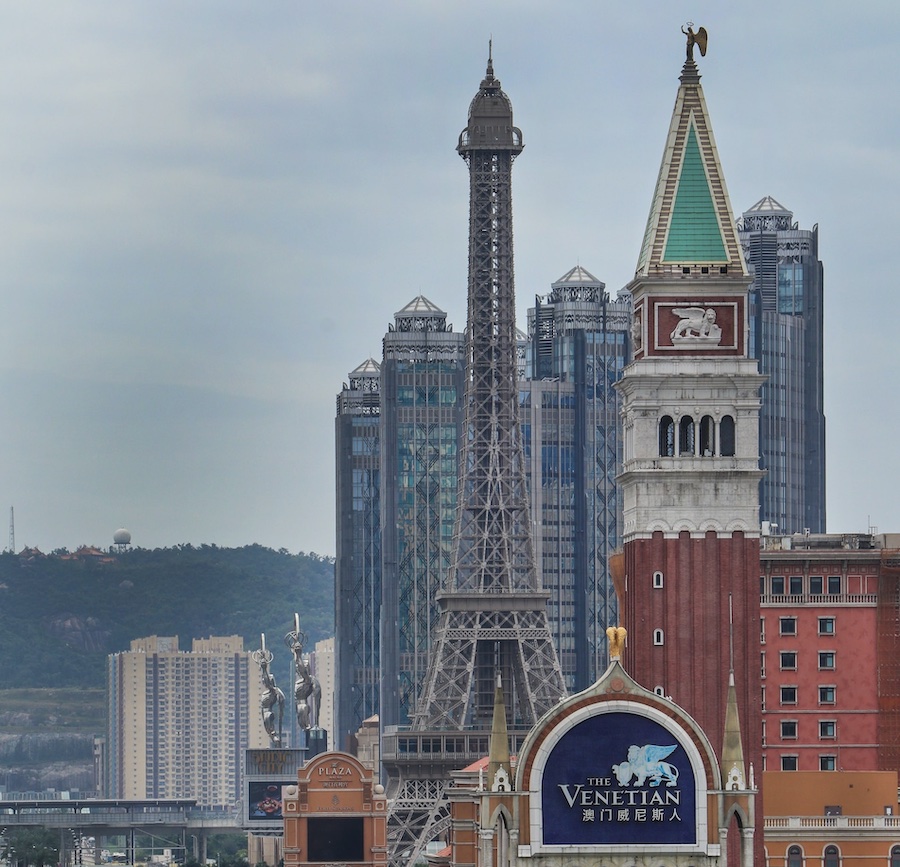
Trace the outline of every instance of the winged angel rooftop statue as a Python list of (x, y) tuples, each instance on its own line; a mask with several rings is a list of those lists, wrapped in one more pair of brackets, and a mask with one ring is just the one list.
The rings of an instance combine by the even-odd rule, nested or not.
[(698, 46), (701, 56), (705, 57), (707, 48), (708, 36), (706, 29), (702, 26), (695, 32), (693, 29), (693, 22), (688, 21), (682, 28), (682, 33), (687, 36), (686, 56), (688, 61), (693, 61), (693, 48), (695, 44)]

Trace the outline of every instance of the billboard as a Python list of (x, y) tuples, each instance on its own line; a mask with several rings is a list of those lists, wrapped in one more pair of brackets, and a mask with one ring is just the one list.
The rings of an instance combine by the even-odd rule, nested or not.
[(541, 783), (544, 845), (688, 845), (697, 843), (697, 803), (695, 774), (688, 754), (676, 735), (681, 734), (646, 716), (621, 710), (588, 717), (566, 731), (551, 750), (544, 765)]
[(265, 780), (251, 780), (247, 782), (247, 802), (248, 806), (247, 819), (250, 825), (269, 822), (282, 822), (283, 816), (282, 786), (296, 785), (296, 780), (289, 779), (279, 781)]

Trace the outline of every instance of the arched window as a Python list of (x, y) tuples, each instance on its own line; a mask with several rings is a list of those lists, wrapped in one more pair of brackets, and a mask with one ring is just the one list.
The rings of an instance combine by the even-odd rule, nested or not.
[(659, 589), (663, 587), (663, 582), (664, 580), (662, 571), (655, 571), (653, 574), (653, 586), (655, 589)]
[(694, 446), (695, 430), (693, 418), (689, 416), (683, 416), (679, 422), (679, 455), (693, 455), (695, 452)]
[(803, 861), (803, 854), (801, 848), (798, 846), (794, 845), (789, 847), (787, 855), (787, 867), (802, 867)]
[(660, 456), (674, 456), (675, 439), (674, 428), (674, 422), (671, 416), (666, 415), (661, 418), (659, 425), (659, 452)]
[(824, 851), (824, 867), (839, 867), (840, 863), (840, 854), (838, 848), (833, 845), (828, 845)]
[(725, 415), (720, 422), (720, 449), (723, 456), (735, 456), (735, 423), (733, 417)]
[[(661, 685), (657, 685), (654, 689), (655, 694), (661, 697), (665, 697), (665, 693), (664, 689)], [(894, 867), (893, 863), (890, 867)]]
[(700, 455), (706, 457), (715, 456), (715, 426), (713, 418), (709, 414), (702, 417), (700, 425)]
[(662, 629), (656, 629), (653, 633), (653, 641), (654, 645), (660, 646), (664, 644), (664, 634)]
[(890, 854), (890, 867), (900, 867), (900, 845), (892, 847)]

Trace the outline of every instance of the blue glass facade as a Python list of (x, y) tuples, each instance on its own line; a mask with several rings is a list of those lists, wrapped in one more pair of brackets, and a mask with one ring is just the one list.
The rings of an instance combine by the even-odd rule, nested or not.
[(626, 293), (611, 301), (603, 284), (579, 266), (552, 285), (552, 290), (529, 311), (529, 332), (525, 350), (525, 376), (520, 383), (520, 402), (526, 466), (535, 535), (535, 553), (544, 588), (551, 592), (548, 614), (568, 690), (581, 690), (595, 681), (606, 665), (606, 628), (618, 622), (617, 602), (609, 571), (609, 556), (619, 543), (619, 493), (615, 479), (621, 468), (618, 395), (613, 388), (630, 356), (629, 335), (631, 304)]
[(336, 472), (337, 552), (335, 565), (336, 669), (339, 688), (336, 705), (336, 731), (331, 733), (335, 749), (346, 749), (348, 736), (356, 732), (362, 720), (379, 711), (380, 659), (380, 624), (382, 587), (381, 518), (381, 492), (380, 367), (370, 358), (353, 371), (337, 398), (336, 433)]
[(823, 268), (818, 256), (818, 225), (807, 231), (799, 228), (792, 213), (768, 196), (744, 213), (738, 225), (744, 255), (753, 278), (750, 294), (750, 347), (767, 379), (761, 392), (760, 435), (761, 467), (767, 471), (760, 485), (761, 520), (777, 525), (780, 533), (826, 532), (824, 387), (823, 382)]

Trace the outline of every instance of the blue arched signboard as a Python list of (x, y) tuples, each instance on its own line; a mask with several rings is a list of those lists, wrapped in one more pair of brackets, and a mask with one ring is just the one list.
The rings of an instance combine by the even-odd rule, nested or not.
[(652, 719), (636, 714), (616, 711), (596, 715), (577, 723), (563, 735), (550, 752), (543, 769), (541, 788), (544, 845), (693, 844), (697, 842), (696, 781), (689, 757), (680, 742), (670, 730)]

